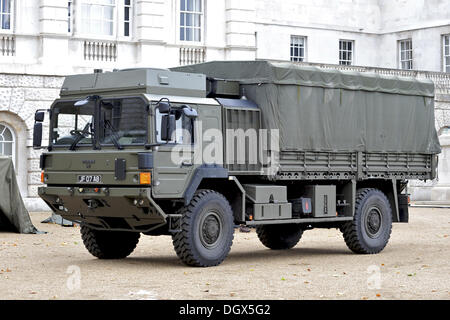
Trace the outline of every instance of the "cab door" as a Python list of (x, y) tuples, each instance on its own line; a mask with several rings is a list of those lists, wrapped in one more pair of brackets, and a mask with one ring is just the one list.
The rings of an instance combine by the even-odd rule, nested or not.
[[(154, 153), (154, 164), (152, 188), (152, 194), (154, 198), (181, 198), (189, 183), (196, 168), (194, 161), (195, 143), (195, 129), (198, 125), (198, 120), (189, 118), (183, 114), (178, 114), (176, 122), (176, 131), (171, 141), (167, 144), (157, 147)], [(156, 139), (157, 143), (165, 143), (160, 141), (161, 121), (162, 115), (156, 110), (155, 115)], [(197, 106), (191, 105), (192, 109), (197, 109)]]

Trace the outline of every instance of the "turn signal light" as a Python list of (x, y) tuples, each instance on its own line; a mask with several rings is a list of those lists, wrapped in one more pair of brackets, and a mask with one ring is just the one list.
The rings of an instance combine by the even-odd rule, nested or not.
[(44, 173), (42, 170), (41, 175), (41, 183), (44, 183)]
[(151, 183), (151, 173), (149, 172), (141, 172), (140, 175), (140, 184), (145, 185), (150, 185)]

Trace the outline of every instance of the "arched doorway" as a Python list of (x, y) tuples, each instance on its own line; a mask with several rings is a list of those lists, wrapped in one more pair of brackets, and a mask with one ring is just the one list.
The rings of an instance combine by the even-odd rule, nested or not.
[(29, 158), (27, 148), (27, 136), (28, 132), (26, 124), (18, 115), (8, 111), (4, 111), (0, 110), (0, 156), (7, 156), (12, 158), (16, 174), (18, 184), (23, 197), (28, 197), (28, 185), (30, 173), (29, 170)]

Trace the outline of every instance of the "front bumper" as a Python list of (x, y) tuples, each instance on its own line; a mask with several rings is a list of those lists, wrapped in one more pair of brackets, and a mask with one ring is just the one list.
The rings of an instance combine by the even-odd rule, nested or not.
[(40, 187), (38, 190), (39, 195), (55, 213), (68, 220), (87, 225), (95, 229), (121, 231), (148, 232), (166, 224), (167, 222), (167, 216), (151, 197), (151, 188), (132, 188), (60, 187)]

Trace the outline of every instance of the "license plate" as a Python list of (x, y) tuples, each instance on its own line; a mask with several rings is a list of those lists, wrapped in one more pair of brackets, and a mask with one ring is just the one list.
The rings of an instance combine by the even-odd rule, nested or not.
[(102, 176), (100, 175), (79, 175), (78, 178), (78, 183), (101, 183), (102, 181)]

